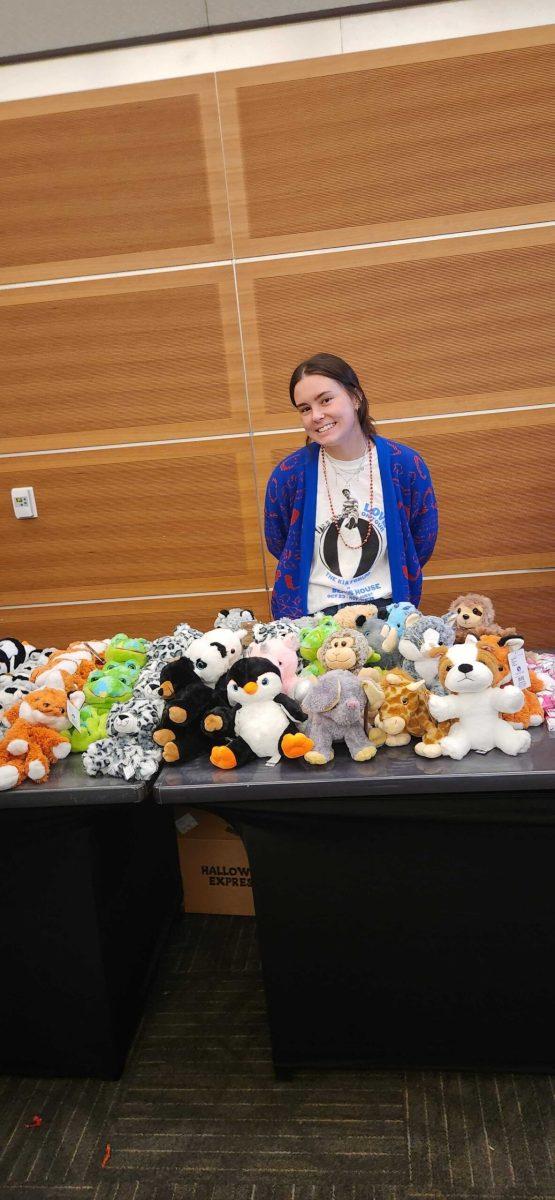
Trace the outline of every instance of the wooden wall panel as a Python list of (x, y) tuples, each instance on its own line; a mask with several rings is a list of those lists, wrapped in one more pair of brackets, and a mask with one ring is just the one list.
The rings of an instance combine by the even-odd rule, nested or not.
[(66, 605), (42, 608), (0, 609), (0, 637), (14, 636), (41, 647), (56, 646), (63, 648), (73, 640), (102, 638), (112, 636), (118, 632), (125, 632), (132, 636), (157, 637), (171, 632), (178, 623), (186, 621), (194, 627), (203, 630), (210, 630), (220, 607), (250, 607), (260, 621), (269, 617), (269, 603), (267, 593), (255, 591), (237, 594), (224, 592), (220, 594), (177, 598), (168, 598), (97, 604)]
[(243, 264), (238, 267), (241, 313), (254, 428), (268, 429), (296, 424), (287, 393), (290, 374), (299, 361), (322, 349), (339, 355), (354, 365), (366, 390), (374, 416), (379, 419), (552, 402), (555, 379), (555, 340), (553, 336), (553, 280), (555, 276), (555, 229), (549, 228), (323, 255)]
[[(22, 604), (212, 591), (265, 587), (249, 439), (125, 448), (116, 450), (0, 459), (0, 541), (11, 549), (3, 564), (3, 604)], [(34, 485), (39, 518), (15, 522), (10, 501), (10, 487)]]
[(516, 627), (518, 633), (525, 638), (527, 650), (555, 650), (555, 628), (553, 618), (555, 606), (555, 571), (499, 576), (493, 575), (425, 581), (421, 604), (422, 611), (442, 615), (457, 596), (470, 592), (489, 596), (493, 600), (498, 624)]
[(438, 500), (440, 531), (433, 557), (426, 570), (430, 575), (477, 571), (525, 569), (535, 567), (555, 567), (553, 532), (555, 525), (555, 496), (546, 480), (545, 467), (553, 463), (555, 450), (555, 409), (543, 411), (517, 411), (384, 427), (387, 436), (413, 446), (424, 458), (430, 469)]
[(186, 272), (0, 291), (0, 407), (4, 452), (236, 432), (249, 429), (232, 267), (218, 267)]
[[(378, 426), (378, 432), (412, 447), (423, 456), (431, 471), (438, 500), (440, 531), (434, 554), (426, 569), (427, 574), (448, 575), (464, 572), (503, 571), (555, 566), (555, 501), (543, 471), (555, 457), (555, 409), (542, 411), (524, 411)], [(303, 444), (302, 434), (278, 434), (254, 439), (262, 506), (267, 478), (275, 465), (284, 457)], [(266, 559), (269, 583), (273, 583), (275, 560), (268, 554)]]
[(195, 76), (185, 79), (49, 97), (0, 106), (0, 208), (3, 214), (3, 232), (0, 250), (0, 283), (174, 263), (200, 262), (230, 257), (230, 239), (214, 76)]
[(528, 222), (553, 216), (555, 106), (551, 82), (555, 68), (553, 26), (291, 63), (226, 73), (219, 84), (236, 251), (244, 255), (359, 243), (457, 229), (475, 229)]

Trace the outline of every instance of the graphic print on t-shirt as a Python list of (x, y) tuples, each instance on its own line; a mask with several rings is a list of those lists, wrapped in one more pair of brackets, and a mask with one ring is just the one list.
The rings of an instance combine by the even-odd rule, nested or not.
[(351, 494), (350, 490), (348, 486), (342, 489), (343, 506), (336, 525), (332, 518), (317, 528), (316, 533), (320, 540), (319, 549), (319, 559), (328, 572), (339, 580), (358, 579), (368, 574), (375, 562), (383, 552), (383, 538), (375, 523), (379, 513), (374, 509), (371, 535), (365, 543), (368, 532), (370, 511), (369, 504), (363, 505), (363, 515), (360, 514), (358, 501)]
[[(329, 458), (327, 477), (321, 459), (319, 463), (314, 543), (307, 598), (308, 612), (315, 612), (332, 605), (373, 601), (391, 595), (391, 587), (383, 491), (377, 455), (374, 448), (372, 455), (372, 481), (367, 453), (360, 459), (342, 463)], [(371, 531), (365, 543), (370, 523)], [(338, 529), (334, 520), (335, 512)]]

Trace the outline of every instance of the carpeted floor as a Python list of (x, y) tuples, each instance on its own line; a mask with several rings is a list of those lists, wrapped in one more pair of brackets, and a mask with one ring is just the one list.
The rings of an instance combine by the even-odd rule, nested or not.
[(290, 1082), (277, 1082), (273, 1077), (254, 921), (248, 918), (182, 917), (176, 924), (123, 1078), (117, 1084), (85, 1080), (1, 1079), (0, 1086), (1, 1119), (0, 1198), (19, 1200), (441, 1200), (483, 1200), (501, 1196), (518, 1200), (555, 1200), (555, 1079), (544, 1076), (481, 1075), (446, 1073), (301, 1072)]

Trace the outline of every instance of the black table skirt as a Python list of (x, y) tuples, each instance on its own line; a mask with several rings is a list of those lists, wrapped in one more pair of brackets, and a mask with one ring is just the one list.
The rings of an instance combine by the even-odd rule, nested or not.
[(46, 1075), (117, 1077), (121, 1072), (142, 1005), (143, 997), (168, 926), (179, 904), (180, 888), (172, 814), (155, 807), (148, 786), (103, 777), (92, 779), (85, 774), (80, 757), (73, 757), (55, 768), (46, 785), (26, 784), (16, 790), (0, 793), (0, 960), (3, 966), (0, 993), (0, 1069), (7, 1072)]
[(159, 803), (200, 805), (221, 814), (241, 831), (249, 854), (275, 1064), (280, 1073), (302, 1065), (359, 1065), (473, 1069), (554, 1070), (555, 1061), (553, 1030), (555, 938), (555, 737), (542, 728), (534, 731), (531, 753), (514, 759), (497, 752), (470, 755), (461, 762), (419, 759), (410, 747), (379, 753), (370, 764), (356, 764), (342, 754), (323, 770), (303, 763), (282, 763), (272, 769), (259, 762), (233, 772), (221, 772), (204, 762), (164, 769), (154, 787)]

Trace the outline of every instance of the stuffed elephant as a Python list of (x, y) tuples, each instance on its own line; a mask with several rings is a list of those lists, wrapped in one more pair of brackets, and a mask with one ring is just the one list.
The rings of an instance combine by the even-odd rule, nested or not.
[(305, 733), (314, 741), (314, 748), (305, 754), (305, 761), (321, 766), (334, 758), (333, 742), (345, 741), (353, 759), (358, 762), (370, 760), (376, 753), (376, 748), (369, 740), (364, 731), (364, 719), (365, 697), (361, 683), (351, 672), (339, 669), (330, 671), (314, 681), (302, 702), (302, 707), (309, 717)]

